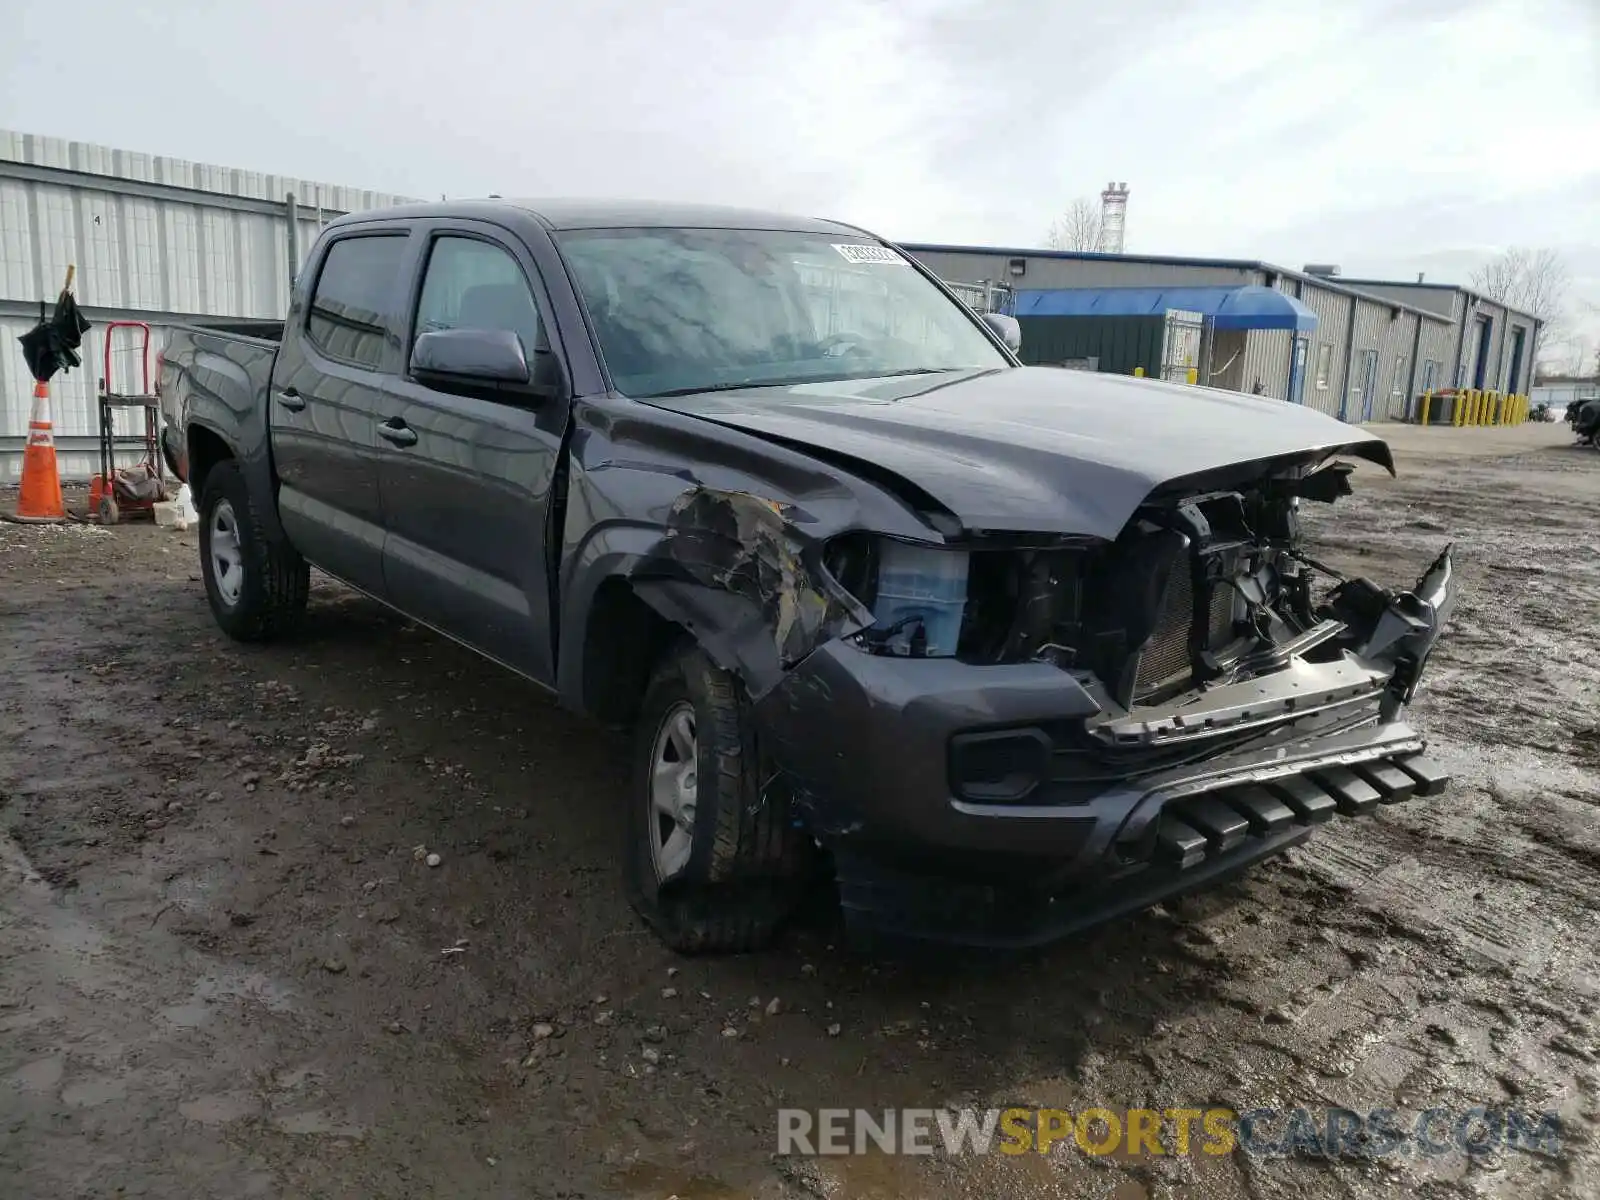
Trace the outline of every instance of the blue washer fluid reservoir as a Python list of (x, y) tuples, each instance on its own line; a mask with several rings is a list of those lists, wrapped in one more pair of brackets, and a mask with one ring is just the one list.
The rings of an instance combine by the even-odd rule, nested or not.
[(955, 655), (967, 596), (968, 553), (885, 540), (880, 541), (877, 594), (873, 610), (877, 630), (885, 637), (884, 646), (894, 655), (950, 656)]

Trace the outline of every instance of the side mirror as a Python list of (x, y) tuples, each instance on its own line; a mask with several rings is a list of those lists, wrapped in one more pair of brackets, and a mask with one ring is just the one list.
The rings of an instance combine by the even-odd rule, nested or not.
[(1013, 353), (1019, 352), (1022, 344), (1021, 324), (1013, 317), (998, 313), (984, 313), (982, 317), (983, 322), (994, 332)]
[(508, 330), (452, 329), (423, 333), (415, 339), (410, 361), (410, 372), (421, 381), (442, 384), (527, 385), (531, 379), (530, 369), (519, 335)]

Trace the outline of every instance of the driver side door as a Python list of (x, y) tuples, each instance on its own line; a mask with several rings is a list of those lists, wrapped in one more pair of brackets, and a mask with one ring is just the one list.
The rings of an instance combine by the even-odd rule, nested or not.
[[(407, 366), (392, 384), (376, 431), (381, 449), (379, 480), (386, 526), (384, 576), (389, 600), (403, 611), (543, 684), (554, 680), (547, 521), (568, 408), (566, 400), (516, 389), (444, 390), (419, 382)], [(491, 226), (466, 221), (426, 229), (421, 272), (406, 332), (402, 362), (409, 364), (416, 337), (425, 332), (449, 329), (510, 330), (519, 336), (529, 365), (549, 379), (560, 369), (547, 335), (549, 307), (535, 265), (518, 240)]]

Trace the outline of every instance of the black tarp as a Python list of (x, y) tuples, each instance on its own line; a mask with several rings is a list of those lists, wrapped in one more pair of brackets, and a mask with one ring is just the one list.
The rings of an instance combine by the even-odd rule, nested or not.
[(81, 365), (81, 357), (77, 352), (82, 342), (82, 336), (91, 326), (83, 316), (70, 292), (63, 292), (57, 300), (53, 316), (46, 320), (44, 302), (40, 303), (40, 320), (34, 328), (19, 338), (29, 370), (38, 382), (47, 382), (56, 374)]

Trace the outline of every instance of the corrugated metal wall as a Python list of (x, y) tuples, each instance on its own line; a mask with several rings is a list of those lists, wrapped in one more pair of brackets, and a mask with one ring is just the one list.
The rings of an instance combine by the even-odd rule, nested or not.
[(1436, 363), (1431, 382), (1432, 389), (1437, 390), (1451, 386), (1453, 381), (1450, 366), (1455, 345), (1456, 327), (1448, 322), (1424, 321), (1418, 353), (1417, 391), (1429, 390), (1430, 382), (1426, 376), (1426, 366), (1429, 361)]
[[(94, 326), (84, 340), (84, 368), (52, 380), (52, 415), (63, 476), (84, 478), (96, 468), (93, 447), (98, 425), (95, 383), (101, 375), (106, 321), (136, 318), (152, 325), (151, 365), (170, 325), (199, 317), (282, 319), (290, 285), (288, 195), (296, 196), (298, 260), (303, 260), (319, 230), (318, 205), (324, 221), (341, 213), (408, 202), (406, 197), (0, 130), (0, 357), (0, 481), (15, 478), (30, 411), (32, 382), (15, 340), (37, 320), (39, 300), (54, 302), (69, 263), (77, 265), (75, 294)], [(138, 360), (122, 331), (113, 350), (113, 390), (137, 390)], [(137, 414), (119, 415), (119, 427), (133, 428)]]
[[(1487, 316), (1491, 323), (1490, 348), (1483, 388), (1526, 394), (1531, 388), (1533, 373), (1533, 337), (1536, 324), (1532, 316), (1458, 288), (1446, 285), (1373, 282), (1362, 280), (1355, 284), (1359, 289), (1436, 312), (1451, 322), (1450, 347), (1440, 359), (1445, 365), (1438, 386), (1475, 386), (1475, 338), (1473, 323), (1478, 316)], [(1524, 330), (1523, 360), (1512, 377), (1513, 340), (1508, 333), (1517, 327)], [(1431, 334), (1425, 331), (1424, 336), (1436, 352), (1437, 348)], [(1467, 313), (1464, 337), (1461, 332), (1463, 311)]]
[[(55, 298), (69, 263), (77, 264), (76, 296), (85, 307), (266, 319), (281, 317), (289, 290), (288, 217), (211, 208), (199, 203), (152, 199), (116, 194), (114, 180), (94, 188), (0, 179), (0, 301), (37, 303), (40, 298)], [(314, 217), (306, 213), (298, 223), (301, 259), (320, 229)]]
[[(1318, 314), (1318, 327), (1311, 336), (1307, 357), (1307, 377), (1302, 401), (1308, 406), (1337, 417), (1345, 387), (1346, 351), (1352, 297), (1338, 292), (1309, 284), (1302, 284), (1300, 301)], [(1318, 366), (1324, 345), (1328, 348), (1326, 379), (1318, 386)]]
[(191, 189), (210, 194), (282, 203), (292, 192), (300, 205), (313, 209), (319, 205), (327, 212), (351, 212), (408, 202), (407, 198), (370, 190), (201, 163), (0, 129), (0, 160), (79, 172), (119, 179)]
[(1255, 392), (1258, 383), (1260, 387), (1259, 394), (1282, 400), (1288, 398), (1289, 367), (1292, 335), (1288, 330), (1252, 330), (1247, 333), (1241, 387), (1242, 391)]

